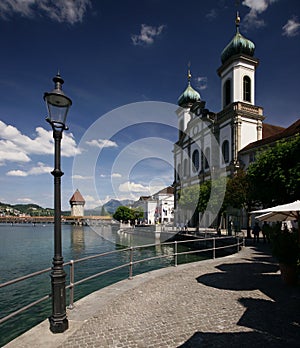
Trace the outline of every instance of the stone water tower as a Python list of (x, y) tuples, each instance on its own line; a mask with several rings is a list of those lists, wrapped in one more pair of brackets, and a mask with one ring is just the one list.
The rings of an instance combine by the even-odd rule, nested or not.
[(80, 216), (84, 216), (84, 209), (85, 201), (79, 190), (77, 189), (70, 199), (69, 201), (71, 206), (71, 216), (75, 216), (79, 217)]

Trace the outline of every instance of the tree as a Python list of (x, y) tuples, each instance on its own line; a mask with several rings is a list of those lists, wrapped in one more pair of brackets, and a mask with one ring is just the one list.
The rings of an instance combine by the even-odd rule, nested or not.
[(181, 190), (181, 193), (179, 201), (179, 209), (183, 209), (190, 210), (193, 214), (198, 213), (203, 213), (208, 210), (213, 216), (218, 216), (218, 223), (220, 218), (220, 214), (224, 209), (222, 204), (224, 197), (226, 185), (226, 177), (221, 177), (213, 180), (207, 180), (200, 184), (196, 184), (191, 186), (185, 187)]
[(141, 208), (132, 209), (125, 206), (119, 206), (116, 211), (113, 215), (114, 216), (112, 217), (118, 221), (130, 222), (129, 221), (133, 222), (136, 220), (143, 218), (144, 213), (143, 212), (141, 209)]
[(226, 188), (226, 192), (224, 201), (223, 205), (225, 209), (230, 206), (234, 208), (240, 209), (244, 209), (247, 215), (247, 238), (251, 238), (250, 231), (250, 212), (254, 204), (254, 200), (253, 199), (248, 176), (244, 170), (240, 169), (233, 176), (228, 179)]
[(299, 198), (300, 194), (300, 159), (299, 155), (300, 151), (300, 134), (291, 139), (279, 141), (273, 146), (268, 148), (260, 153), (256, 161), (249, 166), (247, 175), (249, 179), (251, 194), (254, 196), (257, 203), (265, 207), (291, 202)]
[(132, 209), (132, 210), (134, 217), (135, 220), (143, 219), (144, 217), (144, 213), (141, 207), (137, 207), (139, 208)]
[(100, 214), (102, 216), (108, 216), (109, 214), (106, 210), (104, 206), (102, 206)]
[(179, 208), (182, 209), (189, 210), (193, 212), (197, 210), (198, 210), (198, 204), (200, 192), (200, 187), (197, 183), (196, 185), (194, 185), (182, 188), (180, 194), (180, 198), (178, 204)]
[(125, 206), (119, 206), (116, 211), (113, 215), (113, 218), (119, 221), (123, 220), (121, 221), (127, 222), (135, 219), (134, 211), (131, 209)]

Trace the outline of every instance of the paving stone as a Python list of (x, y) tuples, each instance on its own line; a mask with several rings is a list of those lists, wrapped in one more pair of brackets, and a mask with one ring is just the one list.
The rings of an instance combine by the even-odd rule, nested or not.
[[(231, 347), (266, 347), (296, 347), (300, 338), (300, 300), (299, 287), (289, 288), (282, 284), (277, 267), (267, 250), (257, 250), (252, 247), (246, 247), (241, 253), (235, 256), (194, 264), (180, 266), (165, 274), (144, 283), (122, 294), (107, 304), (100, 313), (89, 319), (73, 336), (68, 338), (60, 348), (73, 348), (80, 338), (88, 336), (96, 341), (99, 347), (151, 348), (156, 347), (223, 347), (227, 345)], [(272, 313), (276, 313), (275, 321)]]
[[(300, 337), (300, 287), (288, 287), (282, 283), (275, 260), (271, 257), (268, 246), (262, 245), (257, 247), (247, 246), (238, 254), (228, 257), (183, 265), (165, 270), (154, 271), (150, 274), (137, 276), (144, 280), (133, 287), (129, 287), (130, 283), (122, 282), (123, 286), (128, 286), (128, 290), (121, 291), (115, 296), (100, 297), (103, 291), (96, 292), (93, 299), (101, 304), (94, 314), (86, 318), (78, 328), (64, 339), (63, 344), (47, 347), (52, 348), (100, 347), (105, 348), (178, 348), (233, 347), (258, 348), (263, 347), (274, 348), (281, 347), (290, 348), (299, 347)], [(109, 295), (109, 286), (104, 292)]]

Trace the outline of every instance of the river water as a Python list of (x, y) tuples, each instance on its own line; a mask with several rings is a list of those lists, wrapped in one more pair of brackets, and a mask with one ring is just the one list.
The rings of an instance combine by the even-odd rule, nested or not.
[[(111, 225), (105, 224), (92, 227), (84, 226), (62, 225), (62, 240), (64, 261), (75, 260), (88, 256), (121, 249), (131, 246), (158, 243), (155, 247), (138, 251), (134, 255), (134, 259), (164, 255), (165, 257), (161, 259), (139, 264), (134, 267), (134, 275), (156, 269), (173, 265), (174, 261), (172, 255), (174, 246), (168, 245), (161, 245), (153, 233), (118, 233), (118, 225)], [(30, 224), (0, 224), (0, 283), (37, 271), (47, 268), (52, 266), (53, 250), (53, 224), (38, 224), (34, 226)], [(0, 289), (0, 314), (1, 318), (23, 306), (51, 292), (51, 286), (49, 272), (23, 282)], [(51, 302), (47, 300), (0, 325), (0, 347), (27, 330), (45, 319), (51, 315)], [(75, 281), (96, 273), (125, 263), (129, 261), (129, 252), (111, 254), (101, 259), (95, 259), (76, 264), (75, 275)], [(117, 281), (128, 278), (128, 269), (124, 268), (79, 285), (75, 289), (75, 300)], [(69, 267), (65, 266), (67, 277), (67, 285), (69, 281)], [(192, 260), (181, 260), (183, 262), (196, 260), (194, 256)], [(67, 305), (68, 303), (68, 290), (67, 292)]]

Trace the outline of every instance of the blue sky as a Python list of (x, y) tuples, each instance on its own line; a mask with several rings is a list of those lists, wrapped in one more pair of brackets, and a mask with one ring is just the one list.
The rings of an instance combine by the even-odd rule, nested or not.
[(177, 99), (187, 85), (187, 65), (191, 62), (192, 84), (206, 102), (209, 109), (215, 112), (220, 111), (220, 81), (216, 71), (221, 64), (220, 54), (235, 33), (236, 2), (241, 16), (241, 33), (256, 44), (255, 56), (261, 61), (256, 74), (256, 104), (263, 107), (267, 123), (288, 126), (299, 118), (300, 4), (299, 0), (246, 0), (242, 1), (216, 0), (204, 1), (132, 0), (116, 1), (88, 0), (0, 0), (1, 73), (0, 78), (0, 178), (1, 182), (0, 201), (8, 203), (34, 203), (47, 207), (53, 207), (53, 178), (49, 173), (53, 168), (53, 151), (52, 132), (45, 121), (46, 111), (42, 94), (53, 89), (52, 79), (58, 69), (65, 81), (64, 92), (74, 101), (68, 116), (69, 131), (64, 133), (62, 148), (62, 208), (69, 209), (68, 201), (77, 186), (87, 201), (86, 207), (96, 207), (111, 198), (137, 198), (173, 183), (172, 145), (177, 135), (175, 114)]

